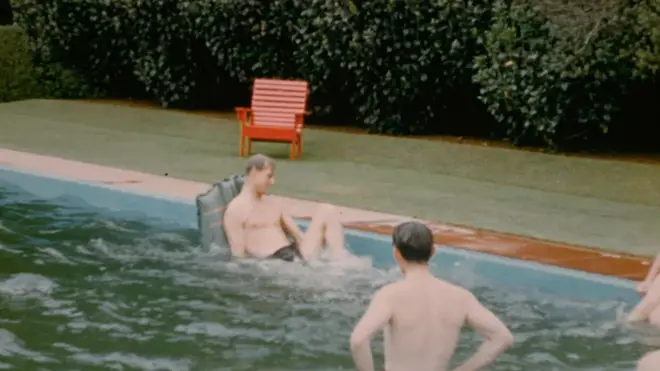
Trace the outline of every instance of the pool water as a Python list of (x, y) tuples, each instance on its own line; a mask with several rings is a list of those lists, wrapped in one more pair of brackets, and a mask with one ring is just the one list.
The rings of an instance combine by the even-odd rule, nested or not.
[[(353, 370), (347, 338), (375, 289), (400, 276), (393, 267), (342, 267), (322, 264), (313, 268), (277, 262), (228, 263), (215, 253), (202, 251), (195, 246), (197, 231), (140, 220), (121, 220), (108, 213), (58, 201), (42, 202), (13, 187), (0, 185), (0, 369), (41, 370), (269, 370)], [(650, 348), (639, 344), (631, 334), (616, 321), (630, 306), (620, 301), (594, 302), (569, 300), (535, 291), (494, 287), (473, 272), (442, 270), (439, 275), (470, 287), (483, 302), (504, 319), (514, 333), (517, 343), (490, 369), (504, 371), (527, 370), (633, 370), (636, 360)], [(455, 362), (466, 359), (479, 345), (480, 337), (465, 331)], [(382, 365), (381, 343), (375, 342), (374, 355)]]

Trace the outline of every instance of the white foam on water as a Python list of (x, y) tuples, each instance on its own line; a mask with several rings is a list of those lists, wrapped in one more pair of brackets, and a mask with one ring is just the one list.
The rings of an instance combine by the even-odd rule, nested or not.
[(94, 227), (99, 226), (103, 228), (106, 228), (113, 231), (128, 233), (133, 233), (137, 231), (125, 227), (112, 220), (106, 219), (98, 219), (85, 227)]
[[(161, 358), (148, 358), (142, 357), (132, 354), (120, 353), (116, 352), (107, 354), (95, 354), (79, 352), (70, 356), (70, 358), (79, 362), (91, 365), (108, 367), (112, 365), (119, 365), (135, 369), (151, 371), (159, 370), (182, 371), (191, 370), (192, 362), (184, 360)], [(123, 370), (123, 367), (118, 368)]]
[(18, 355), (35, 360), (35, 361), (45, 363), (54, 361), (54, 360), (38, 352), (27, 349), (24, 345), (23, 341), (10, 331), (0, 328), (0, 356), (8, 357)]
[(56, 262), (69, 265), (75, 265), (77, 264), (73, 261), (69, 259), (63, 254), (59, 251), (53, 248), (48, 247), (40, 249), (40, 251), (48, 255), (53, 258)]
[(15, 232), (8, 227), (0, 220), (0, 231), (5, 232), (11, 234), (15, 234)]
[(1, 243), (0, 244), (0, 251), (4, 251), (9, 252), (15, 254), (19, 254), (22, 252), (18, 249), (15, 249), (11, 248), (8, 246)]
[(58, 286), (55, 282), (41, 275), (28, 273), (18, 273), (3, 281), (0, 281), (0, 294), (7, 295), (13, 297), (37, 297), (39, 298), (51, 295)]

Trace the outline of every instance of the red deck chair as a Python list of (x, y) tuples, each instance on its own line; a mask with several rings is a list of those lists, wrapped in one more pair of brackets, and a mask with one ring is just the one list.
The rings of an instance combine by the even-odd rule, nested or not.
[(242, 157), (246, 155), (245, 148), (247, 143), (247, 155), (250, 154), (252, 141), (281, 142), (290, 143), (290, 159), (300, 158), (302, 154), (302, 131), (304, 123), (304, 116), (309, 114), (306, 110), (308, 94), (308, 82), (300, 80), (260, 79), (255, 79), (252, 95), (251, 108), (241, 107), (236, 107), (237, 116), (241, 124), (240, 144), (239, 155)]

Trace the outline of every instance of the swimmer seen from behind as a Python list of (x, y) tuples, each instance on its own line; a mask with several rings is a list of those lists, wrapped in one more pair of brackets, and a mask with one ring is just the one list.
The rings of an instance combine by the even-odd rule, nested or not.
[(467, 290), (435, 277), (430, 273), (428, 263), (435, 251), (432, 232), (425, 224), (415, 221), (399, 224), (393, 231), (394, 256), (403, 274), (403, 280), (382, 287), (373, 297), (366, 311), (355, 327), (350, 338), (350, 347), (357, 371), (375, 371), (371, 349), (372, 338), (380, 330), (384, 330), (385, 371), (446, 371), (458, 343), (462, 327), (466, 323), (484, 337), (484, 341), (475, 354), (453, 371), (474, 371), (481, 370), (488, 366), (513, 343), (513, 336), (501, 320), (481, 304), (475, 296)]

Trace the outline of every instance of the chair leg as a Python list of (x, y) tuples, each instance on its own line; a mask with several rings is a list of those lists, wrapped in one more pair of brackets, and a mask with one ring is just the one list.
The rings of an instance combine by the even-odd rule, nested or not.
[(290, 160), (295, 160), (296, 148), (295, 142), (291, 142), (290, 145), (290, 155), (289, 153)]
[(241, 134), (239, 146), (239, 157), (244, 157), (244, 153), (245, 137), (244, 138)]

